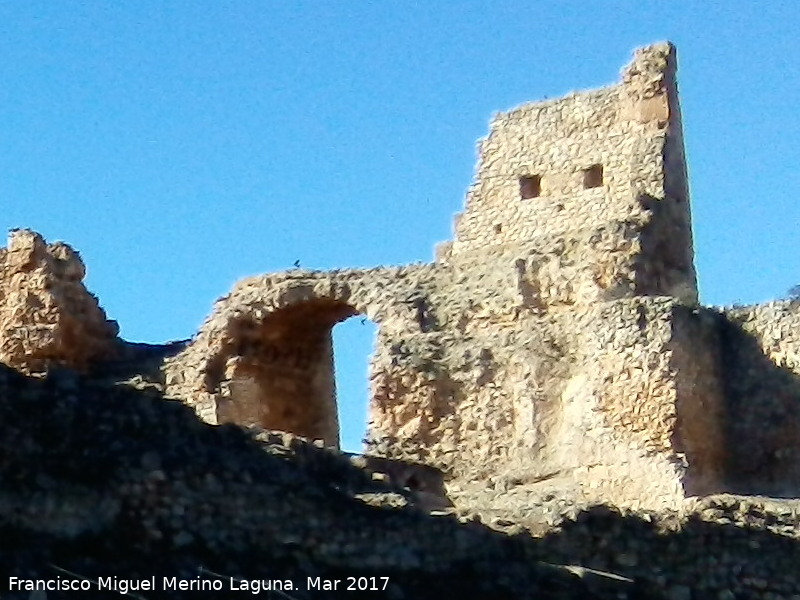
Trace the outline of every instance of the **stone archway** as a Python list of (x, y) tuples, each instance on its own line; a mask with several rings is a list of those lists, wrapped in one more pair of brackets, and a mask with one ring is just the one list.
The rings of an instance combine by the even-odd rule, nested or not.
[(220, 386), (221, 395), (217, 402), (217, 423), (231, 422), (243, 425), (255, 425), (268, 429), (288, 431), (308, 438), (324, 440), (327, 446), (339, 447), (339, 434), (333, 354), (332, 327), (359, 312), (343, 301), (320, 298), (279, 309), (260, 322), (245, 317), (238, 321), (239, 335), (225, 363)]
[[(377, 326), (378, 351), (370, 362), (370, 386), (372, 390), (393, 387), (387, 382), (399, 375), (391, 349), (421, 332), (428, 322), (420, 317), (419, 298), (422, 290), (432, 286), (436, 269), (428, 264), (409, 267), (387, 267), (331, 271), (292, 271), (248, 278), (238, 283), (228, 296), (221, 298), (193, 341), (179, 354), (165, 363), (166, 393), (191, 405), (203, 420), (213, 424), (232, 423), (285, 431), (313, 439), (322, 439), (328, 446), (339, 447), (339, 430), (331, 333), (335, 324), (359, 314)], [(371, 390), (369, 414), (375, 416), (375, 396)], [(404, 403), (403, 393), (393, 396), (392, 403)]]

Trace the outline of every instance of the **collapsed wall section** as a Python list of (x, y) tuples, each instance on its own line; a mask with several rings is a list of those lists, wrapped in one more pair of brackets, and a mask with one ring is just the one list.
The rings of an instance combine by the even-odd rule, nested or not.
[(537, 308), (536, 294), (530, 297), (520, 283), (514, 255), (492, 254), (493, 260), (436, 265), (436, 284), (427, 296), (436, 326), (395, 343), (379, 338), (374, 362), (393, 365), (396, 376), (374, 381), (371, 411), (370, 439), (372, 451), (395, 458), (425, 461), (447, 471), (451, 477), (463, 480), (486, 478), (506, 469), (511, 460), (523, 460), (529, 469), (537, 468), (538, 452), (549, 443), (548, 430), (557, 410), (552, 398), (558, 394), (568, 367), (562, 324)]
[[(378, 362), (395, 364), (402, 375), (375, 389), (372, 434), (376, 436), (375, 450), (384, 455), (433, 463), (459, 482), (502, 479), (522, 485), (557, 479), (562, 495), (585, 502), (611, 502), (621, 506), (676, 507), (688, 496), (722, 491), (726, 467), (723, 395), (717, 319), (713, 312), (685, 306), (671, 298), (635, 298), (597, 304), (578, 310), (528, 310), (522, 303), (510, 303), (503, 292), (469, 300), (466, 285), (461, 305), (478, 309), (461, 315), (460, 328), (407, 340), (402, 346), (378, 344)], [(495, 277), (502, 278), (502, 270), (496, 268)]]

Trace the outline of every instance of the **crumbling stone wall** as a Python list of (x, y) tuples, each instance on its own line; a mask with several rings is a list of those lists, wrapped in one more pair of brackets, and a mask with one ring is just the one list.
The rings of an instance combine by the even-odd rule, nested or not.
[[(454, 241), (437, 249), (440, 289), (448, 296), (446, 306), (438, 307), (446, 326), (436, 363), (448, 375), (417, 382), (413, 389), (430, 389), (424, 408), (404, 401), (405, 417), (393, 422), (381, 413), (376, 421), (401, 439), (425, 448), (426, 458), (441, 464), (457, 477), (474, 478), (512, 469), (514, 481), (556, 473), (577, 483), (582, 495), (628, 503), (670, 504), (682, 497), (688, 470), (685, 445), (697, 462), (691, 470), (700, 489), (719, 486), (719, 459), (700, 439), (718, 440), (716, 432), (678, 424), (704, 422), (689, 417), (679, 421), (678, 408), (695, 417), (701, 376), (688, 370), (677, 375), (672, 359), (692, 355), (696, 339), (676, 334), (674, 308), (663, 309), (666, 302), (641, 297), (663, 294), (691, 304), (696, 300), (687, 187), (675, 77), (675, 50), (667, 44), (639, 50), (618, 86), (525, 106), (495, 118), (489, 137), (481, 143), (477, 178), (468, 195), (465, 212), (456, 218)], [(410, 430), (416, 423), (413, 414), (429, 415), (443, 434), (437, 445)], [(660, 313), (660, 318), (647, 319), (647, 312)], [(639, 297), (627, 305), (617, 299)], [(700, 354), (714, 346), (701, 344)]]
[(374, 456), (428, 464), (444, 472), (464, 503), (475, 502), (490, 487), (531, 499), (557, 492), (564, 501), (656, 508), (679, 507), (686, 497), (728, 490), (789, 495), (800, 493), (800, 420), (795, 415), (800, 397), (800, 314), (794, 302), (720, 312), (697, 306), (687, 178), (677, 92), (675, 49), (666, 43), (638, 50), (618, 85), (518, 108), (494, 118), (489, 136), (481, 142), (477, 176), (455, 225), (455, 240), (440, 246), (433, 264), (326, 271), (295, 270), (244, 279), (219, 301), (192, 341), (157, 351), (120, 342), (117, 331), (82, 284), (84, 269), (78, 254), (62, 243), (48, 245), (36, 233), (24, 231), (13, 234), (7, 250), (0, 250), (0, 361), (26, 372), (45, 371), (57, 365), (116, 373), (191, 405), (206, 422), (287, 431), (338, 448), (339, 434), (331, 330), (337, 323), (360, 314), (378, 324), (377, 342), (370, 368), (368, 451)]
[(496, 480), (526, 483), (558, 478), (576, 500), (654, 507), (675, 506), (687, 495), (723, 490), (729, 480), (721, 344), (717, 318), (697, 307), (688, 189), (676, 79), (676, 57), (672, 45), (660, 44), (637, 51), (618, 85), (525, 106), (497, 116), (481, 145), (476, 180), (468, 193), (464, 213), (456, 218), (454, 241), (439, 246), (435, 263), (404, 268), (321, 272), (295, 271), (245, 280), (221, 301), (194, 341), (166, 365), (167, 393), (187, 400), (209, 422), (229, 421), (283, 429), (338, 444), (330, 329), (337, 322), (360, 313), (378, 323), (376, 351), (371, 364), (369, 451), (383, 456), (427, 462), (447, 472), (453, 481)]
[[(183, 404), (164, 399), (159, 393), (61, 369), (42, 377), (26, 377), (0, 365), (0, 577), (94, 581), (111, 573), (120, 580), (171, 577), (186, 580), (293, 580), (295, 589), (283, 594), (298, 599), (353, 597), (351, 592), (322, 592), (306, 589), (307, 578), (388, 577), (386, 588), (372, 597), (429, 599), (454, 597), (599, 599), (640, 598), (736, 598), (791, 599), (800, 591), (798, 501), (714, 495), (683, 512), (618, 511), (604, 506), (581, 512), (562, 509), (557, 515), (559, 526), (529, 536), (526, 531), (548, 508), (538, 503), (520, 503), (490, 530), (475, 511), (424, 514), (425, 502), (374, 477), (387, 468), (377, 458), (347, 457), (286, 434), (205, 425)], [(186, 592), (155, 588), (144, 597), (155, 599), (186, 598)], [(37, 593), (18, 588), (3, 593), (4, 598), (28, 600)], [(93, 586), (83, 597), (106, 598), (109, 592)], [(62, 589), (46, 593), (51, 600), (73, 597)], [(428, 471), (429, 482), (437, 486), (436, 474)]]
[(55, 364), (84, 370), (92, 361), (111, 356), (116, 352), (118, 328), (116, 323), (107, 319), (96, 298), (86, 290), (82, 282), (85, 275), (85, 267), (78, 253), (61, 241), (47, 245), (39, 234), (28, 230), (12, 230), (7, 248), (0, 250), (0, 362), (24, 372), (41, 371)]

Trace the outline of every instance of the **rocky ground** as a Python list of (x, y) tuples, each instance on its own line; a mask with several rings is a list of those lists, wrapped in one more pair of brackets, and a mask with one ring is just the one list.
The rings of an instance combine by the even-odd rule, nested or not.
[[(163, 398), (153, 386), (80, 376), (65, 369), (37, 379), (0, 366), (0, 585), (7, 590), (12, 578), (89, 586), (82, 592), (15, 590), (0, 593), (1, 598), (109, 598), (127, 590), (128, 597), (151, 599), (195, 597), (347, 598), (668, 598), (673, 599), (800, 598), (797, 502), (727, 496), (705, 499), (689, 515), (624, 514), (601, 506), (584, 510), (561, 506), (555, 496), (544, 502), (520, 489), (486, 488), (471, 510), (460, 498), (460, 509), (427, 514), (413, 493), (376, 478), (345, 457), (288, 435), (204, 424), (183, 404)], [(165, 589), (164, 578), (191, 585), (223, 586), (217, 592)], [(124, 585), (152, 581), (155, 589), (124, 589)], [(279, 585), (283, 589), (251, 593), (254, 586)], [(367, 590), (346, 590), (348, 579)], [(341, 580), (337, 590), (322, 588), (334, 580)]]

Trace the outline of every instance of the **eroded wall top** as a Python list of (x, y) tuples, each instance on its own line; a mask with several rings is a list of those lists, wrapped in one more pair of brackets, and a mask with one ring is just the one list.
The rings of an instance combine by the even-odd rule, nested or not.
[(48, 245), (39, 234), (28, 230), (15, 230), (10, 233), (8, 247), (0, 250), (0, 362), (25, 372), (40, 371), (56, 364), (84, 370), (95, 359), (112, 357), (116, 351), (118, 328), (116, 322), (108, 320), (97, 300), (84, 286), (85, 267), (78, 253), (66, 244), (59, 242)]

